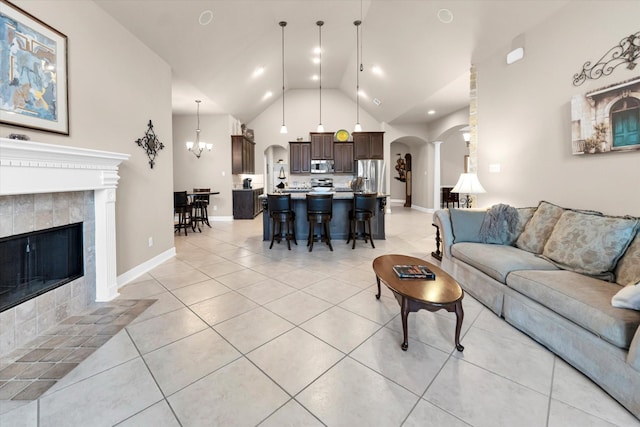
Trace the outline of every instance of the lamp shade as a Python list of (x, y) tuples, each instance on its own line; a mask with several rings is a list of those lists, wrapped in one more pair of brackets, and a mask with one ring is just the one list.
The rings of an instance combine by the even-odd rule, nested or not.
[(461, 173), (458, 181), (454, 187), (450, 192), (458, 193), (473, 194), (486, 193), (486, 190), (482, 186), (479, 181), (477, 175), (474, 173)]

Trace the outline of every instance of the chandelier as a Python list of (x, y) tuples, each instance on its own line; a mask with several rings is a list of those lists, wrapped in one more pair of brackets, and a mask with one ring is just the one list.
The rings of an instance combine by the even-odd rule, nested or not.
[(199, 121), (200, 123), (199, 114), (199, 110), (200, 100), (196, 100), (197, 106), (197, 118), (196, 139), (195, 143), (191, 141), (186, 142), (187, 149), (191, 152), (199, 159), (201, 155), (204, 150), (211, 151), (213, 146), (213, 144), (200, 141), (200, 128)]

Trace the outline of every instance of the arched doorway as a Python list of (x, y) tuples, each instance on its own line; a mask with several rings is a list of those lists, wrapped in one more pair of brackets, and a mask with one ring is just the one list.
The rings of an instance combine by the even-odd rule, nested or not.
[[(469, 151), (469, 147), (462, 134), (468, 130), (468, 123), (463, 123), (451, 127), (441, 133), (434, 143), (436, 147), (434, 151), (435, 155), (433, 160), (434, 168), (439, 174), (434, 177), (433, 198), (433, 208), (436, 210), (441, 208), (442, 192), (443, 187), (450, 189), (455, 186), (461, 173), (466, 172), (465, 166), (468, 162)], [(434, 167), (437, 161), (439, 167)]]
[[(264, 182), (265, 193), (270, 193), (275, 191), (276, 186), (282, 182), (286, 185), (290, 179), (289, 166), (289, 154), (288, 149), (280, 145), (274, 144), (265, 148), (263, 158)], [(284, 179), (280, 179), (279, 176), (284, 176)]]

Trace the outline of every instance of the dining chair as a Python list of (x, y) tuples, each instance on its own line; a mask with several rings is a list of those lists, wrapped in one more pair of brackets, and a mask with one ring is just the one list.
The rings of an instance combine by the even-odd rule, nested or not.
[[(187, 235), (187, 228), (192, 226), (191, 207), (186, 191), (180, 191), (174, 192), (174, 232), (176, 231), (181, 232), (179, 231), (184, 228), (185, 236)], [(175, 219), (177, 215), (177, 222)]]

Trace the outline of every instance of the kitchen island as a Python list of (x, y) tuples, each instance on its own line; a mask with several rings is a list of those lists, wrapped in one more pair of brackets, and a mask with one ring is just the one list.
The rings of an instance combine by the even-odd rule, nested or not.
[[(333, 215), (330, 227), (331, 239), (334, 240), (344, 239), (346, 241), (349, 235), (349, 212), (352, 208), (354, 193), (350, 191), (338, 191), (333, 193)], [(306, 213), (306, 191), (296, 191), (291, 193), (292, 204), (296, 215), (296, 237), (298, 241), (306, 241), (308, 235), (309, 229)], [(377, 198), (377, 206), (375, 214), (371, 222), (372, 232), (374, 240), (385, 240), (385, 209), (388, 195), (383, 194), (379, 194)], [(259, 196), (262, 203), (263, 211), (263, 241), (270, 241), (272, 234), (272, 222), (269, 214), (266, 194)]]

